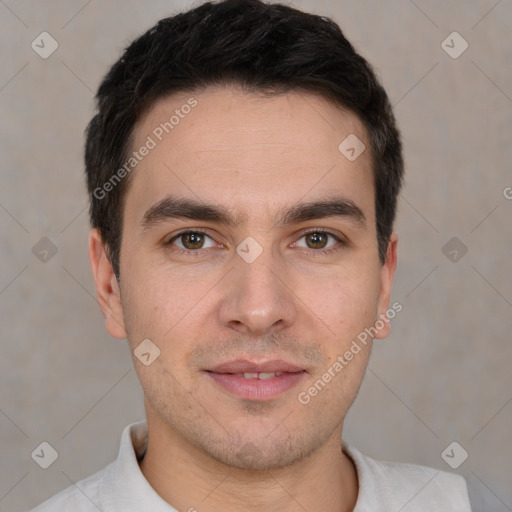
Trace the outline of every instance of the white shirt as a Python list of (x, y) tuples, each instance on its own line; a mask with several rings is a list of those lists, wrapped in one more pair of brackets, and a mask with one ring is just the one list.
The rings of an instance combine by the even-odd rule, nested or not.
[[(354, 461), (359, 481), (359, 492), (354, 512), (471, 512), (470, 504), (465, 480), (459, 475), (418, 465), (381, 461), (376, 460), (364, 455), (355, 448), (343, 442), (343, 451)], [(30, 512), (129, 512), (140, 511), (163, 512), (179, 512), (158, 495), (145, 478), (139, 467), (139, 461), (145, 453), (147, 445), (147, 422), (143, 420), (126, 426), (122, 434), (118, 458), (103, 469), (69, 487), (42, 503)]]

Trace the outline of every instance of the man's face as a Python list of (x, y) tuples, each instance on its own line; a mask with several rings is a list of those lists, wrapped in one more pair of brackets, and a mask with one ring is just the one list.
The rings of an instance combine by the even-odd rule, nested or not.
[[(338, 443), (344, 418), (359, 389), (369, 357), (370, 342), (306, 404), (299, 402), (298, 394), (307, 390), (350, 348), (352, 341), (387, 310), (395, 260), (393, 246), (391, 262), (380, 266), (376, 234), (374, 196), (368, 137), (359, 119), (312, 94), (294, 93), (267, 98), (230, 88), (212, 88), (201, 93), (175, 95), (158, 101), (136, 127), (131, 150), (137, 150), (151, 138), (157, 143), (134, 169), (125, 199), (120, 264), (120, 306), (117, 315), (123, 329), (107, 321), (111, 334), (122, 338), (125, 328), (132, 352), (147, 338), (160, 349), (160, 355), (147, 367), (134, 356), (134, 363), (144, 391), (148, 424), (162, 436), (184, 444), (230, 466), (265, 469), (283, 467), (308, 456), (331, 439)], [(205, 204), (224, 212), (232, 221), (227, 223), (189, 208), (190, 218), (176, 216), (175, 200)], [(352, 162), (337, 147), (351, 133), (364, 142), (367, 149)], [(178, 109), (182, 114), (178, 123), (158, 140), (154, 130)], [(334, 201), (338, 206), (308, 209), (297, 205)], [(198, 103), (193, 109), (180, 109), (192, 96)], [(377, 337), (387, 336), (388, 324)]]

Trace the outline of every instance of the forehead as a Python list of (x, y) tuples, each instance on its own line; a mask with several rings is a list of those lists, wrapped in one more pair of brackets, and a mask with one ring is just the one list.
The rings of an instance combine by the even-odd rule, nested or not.
[[(126, 202), (127, 215), (140, 218), (149, 207), (171, 194), (228, 205), (241, 219), (264, 214), (274, 207), (279, 208), (301, 201), (309, 201), (335, 194), (342, 194), (359, 205), (372, 220), (374, 194), (369, 143), (363, 124), (353, 113), (342, 110), (320, 96), (304, 92), (296, 92), (270, 96), (244, 92), (234, 87), (219, 87), (197, 92), (175, 94), (158, 100), (134, 128), (131, 152), (145, 146), (152, 147), (140, 160), (133, 172)], [(355, 161), (350, 161), (339, 149), (340, 143), (355, 135), (367, 148)]]

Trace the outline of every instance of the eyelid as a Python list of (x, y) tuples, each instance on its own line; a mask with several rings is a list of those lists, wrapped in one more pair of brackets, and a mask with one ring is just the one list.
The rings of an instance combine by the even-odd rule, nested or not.
[(341, 242), (344, 242), (345, 240), (341, 234), (333, 231), (327, 228), (305, 228), (305, 230), (300, 232), (299, 236), (298, 234), (298, 239), (299, 239), (308, 234), (313, 233), (324, 233), (330, 235), (335, 238)]
[[(172, 242), (186, 234), (192, 233), (197, 234), (201, 234), (207, 237), (219, 244), (222, 248), (224, 244), (216, 242), (213, 236), (209, 234), (206, 230), (199, 228), (187, 228), (175, 234), (165, 242), (164, 241), (164, 245), (172, 245)], [(190, 253), (194, 252), (196, 253), (205, 249), (189, 250), (191, 249), (185, 251)], [(178, 249), (183, 251), (183, 249), (179, 248)]]

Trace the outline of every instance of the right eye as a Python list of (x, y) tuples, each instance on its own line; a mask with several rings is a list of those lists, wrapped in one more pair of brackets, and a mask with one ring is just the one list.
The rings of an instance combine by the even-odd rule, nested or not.
[[(195, 253), (215, 246), (215, 243), (211, 237), (205, 232), (200, 230), (187, 230), (179, 233), (166, 242), (166, 246), (174, 246), (178, 248), (178, 252), (183, 253)], [(207, 238), (213, 242), (209, 246), (205, 247), (205, 242)]]

